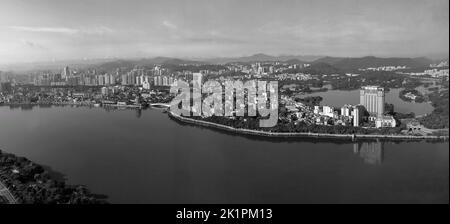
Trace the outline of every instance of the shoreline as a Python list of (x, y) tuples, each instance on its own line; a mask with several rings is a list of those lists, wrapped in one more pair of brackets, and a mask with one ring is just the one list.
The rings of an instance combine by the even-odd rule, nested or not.
[(125, 105), (109, 104), (105, 104), (98, 106), (96, 106), (96, 103), (89, 103), (85, 102), (75, 103), (65, 102), (62, 102), (58, 103), (6, 103), (0, 104), (0, 106), (7, 106), (18, 107), (25, 106), (23, 107), (29, 106), (27, 107), (40, 106), (46, 107), (57, 106), (67, 106), (86, 107), (97, 107), (106, 108), (104, 107), (113, 108), (121, 108), (140, 109), (144, 109), (144, 107), (140, 105)]
[[(59, 177), (60, 174), (53, 170), (48, 166), (38, 164), (24, 157), (9, 153), (4, 152), (0, 149), (0, 196), (3, 196), (9, 204), (90, 204), (94, 203), (99, 204), (108, 204), (107, 200), (108, 196), (100, 194), (92, 193), (85, 185), (76, 185), (68, 184), (66, 179)], [(31, 186), (35, 191), (27, 191)]]
[(334, 134), (322, 133), (300, 132), (269, 132), (256, 130), (246, 129), (240, 129), (224, 125), (211, 122), (194, 119), (180, 116), (181, 115), (176, 115), (172, 112), (168, 112), (168, 116), (178, 121), (190, 124), (197, 125), (210, 128), (214, 128), (239, 134), (246, 135), (260, 136), (276, 138), (294, 138), (303, 137), (314, 138), (335, 139), (337, 138), (351, 140), (353, 141), (357, 139), (385, 139), (408, 140), (431, 140), (448, 141), (449, 136), (420, 136), (398, 135), (376, 135), (354, 134)]
[(0, 103), (0, 106), (92, 106), (93, 108), (94, 104), (94, 103), (81, 102), (77, 103), (63, 102), (54, 102), (50, 103)]
[[(357, 139), (384, 139), (407, 140), (427, 140), (448, 141), (449, 136), (440, 136), (434, 135), (424, 136), (402, 135), (382, 135), (360, 134), (334, 134), (324, 133), (302, 132), (270, 132), (257, 130), (245, 129), (238, 129), (233, 127), (215, 123), (191, 118), (183, 117), (176, 115), (169, 111), (168, 116), (181, 122), (210, 128), (214, 128), (232, 133), (244, 135), (259, 136), (275, 138), (295, 138), (302, 137), (313, 138), (336, 139), (352, 140), (353, 141)], [(2, 103), (0, 106), (79, 106), (96, 107), (92, 104), (80, 103), (10, 103)], [(130, 107), (117, 107), (120, 108), (132, 108)]]

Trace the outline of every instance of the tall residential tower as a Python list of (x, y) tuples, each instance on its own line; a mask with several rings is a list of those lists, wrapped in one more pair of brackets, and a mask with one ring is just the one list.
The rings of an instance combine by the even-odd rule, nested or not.
[(361, 88), (360, 93), (360, 104), (364, 106), (369, 113), (371, 117), (381, 117), (384, 113), (385, 95), (384, 88), (376, 86), (365, 86)]

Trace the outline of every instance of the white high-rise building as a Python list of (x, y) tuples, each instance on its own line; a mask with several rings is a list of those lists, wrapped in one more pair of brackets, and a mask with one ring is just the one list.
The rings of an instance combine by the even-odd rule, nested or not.
[(62, 75), (62, 79), (65, 79), (70, 76), (70, 71), (68, 66), (66, 66), (63, 70)]
[(107, 74), (104, 74), (104, 84), (107, 85), (111, 85), (111, 81), (110, 78), (111, 78), (109, 74), (105, 73)]
[(98, 75), (97, 78), (97, 84), (101, 86), (104, 86), (105, 84), (104, 76), (102, 75)]
[(102, 95), (108, 95), (109, 93), (109, 89), (106, 87), (102, 87), (101, 90)]
[(348, 117), (351, 116), (352, 107), (349, 105), (344, 105), (341, 109), (341, 115), (344, 116)]
[(127, 75), (125, 74), (124, 73), (121, 77), (121, 84), (124, 85), (128, 85)]
[(161, 85), (166, 86), (170, 85), (168, 84), (169, 82), (168, 81), (168, 77), (167, 76), (163, 76), (162, 80), (163, 84)]
[(379, 117), (383, 116), (384, 112), (385, 96), (384, 88), (376, 86), (365, 86), (361, 88), (360, 93), (360, 104), (363, 105), (372, 117)]
[(334, 117), (334, 108), (330, 106), (323, 106), (323, 115), (326, 116), (330, 117)]
[(145, 80), (142, 84), (143, 89), (150, 90), (151, 89), (150, 82), (147, 80)]
[(136, 76), (135, 81), (136, 79), (135, 84), (137, 86), (138, 86), (142, 85), (143, 81), (143, 76)]

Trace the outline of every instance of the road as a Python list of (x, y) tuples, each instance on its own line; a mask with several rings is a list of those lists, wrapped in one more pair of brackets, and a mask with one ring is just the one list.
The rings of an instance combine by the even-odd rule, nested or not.
[(10, 204), (18, 204), (17, 200), (15, 198), (11, 193), (7, 187), (0, 181), (0, 196), (2, 196), (6, 198)]

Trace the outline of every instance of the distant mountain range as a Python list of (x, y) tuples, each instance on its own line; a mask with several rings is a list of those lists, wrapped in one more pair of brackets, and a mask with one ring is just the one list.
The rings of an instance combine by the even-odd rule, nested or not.
[[(146, 58), (134, 59), (108, 59), (76, 62), (72, 61), (68, 65), (62, 62), (44, 63), (35, 64), (36, 69), (60, 69), (67, 65), (82, 68), (89, 67), (104, 71), (113, 71), (118, 68), (130, 69), (136, 66), (172, 65), (186, 64), (188, 65), (201, 64), (224, 64), (233, 62), (237, 63), (268, 62), (279, 61), (294, 64), (311, 64), (311, 69), (331, 71), (353, 71), (362, 68), (386, 66), (405, 66), (411, 68), (418, 68), (425, 67), (432, 63), (437, 62), (425, 57), (412, 58), (400, 57), (383, 58), (371, 56), (361, 57), (342, 57), (316, 56), (308, 55), (304, 56), (298, 55), (273, 56), (265, 54), (256, 54), (251, 56), (228, 58), (215, 58), (196, 60), (165, 57)], [(2, 71), (13, 70), (23, 70), (18, 63), (16, 66), (5, 69)], [(24, 65), (30, 71), (34, 64), (24, 64)]]
[(325, 63), (335, 67), (339, 69), (346, 70), (354, 70), (360, 68), (364, 68), (386, 66), (405, 66), (411, 68), (415, 68), (428, 66), (434, 62), (430, 59), (424, 57), (414, 58), (382, 58), (371, 56), (366, 56), (368, 57), (352, 58), (328, 57), (324, 57), (314, 61), (313, 63)]
[(134, 68), (136, 66), (147, 66), (151, 67), (155, 65), (179, 65), (184, 64), (188, 65), (199, 64), (210, 64), (207, 62), (195, 61), (191, 60), (187, 60), (175, 58), (163, 57), (158, 57), (154, 58), (134, 59), (129, 59), (125, 60), (125, 59), (111, 61), (94, 66), (92, 66), (101, 71), (114, 71), (118, 68), (125, 70)]
[(296, 60), (300, 63), (314, 61), (324, 56), (304, 55), (291, 55), (273, 56), (265, 54), (259, 53), (260, 54), (256, 54), (249, 56), (239, 57), (217, 58), (205, 59), (203, 60), (211, 63), (222, 64), (234, 62), (241, 62), (245, 63), (254, 62), (260, 62), (267, 61), (265, 62), (274, 61), (285, 61)]
[(147, 59), (131, 60), (120, 60), (108, 62), (100, 65), (100, 69), (108, 70), (112, 67), (132, 67), (136, 65), (141, 66), (152, 66), (156, 64), (171, 64), (173, 65), (186, 64), (190, 65), (195, 64), (222, 64), (235, 62), (236, 63), (268, 62), (279, 61), (285, 62), (291, 64), (303, 64), (308, 63), (314, 68), (324, 68), (329, 71), (334, 70), (344, 70), (342, 71), (356, 70), (360, 68), (387, 66), (404, 66), (412, 68), (424, 67), (434, 62), (432, 60), (424, 57), (416, 58), (402, 58), (398, 57), (388, 58), (382, 58), (373, 56), (348, 58), (344, 57), (337, 57), (301, 56), (274, 56), (263, 54), (256, 54), (251, 56), (232, 58), (225, 58), (203, 59), (203, 61), (188, 60), (175, 58), (161, 57)]

